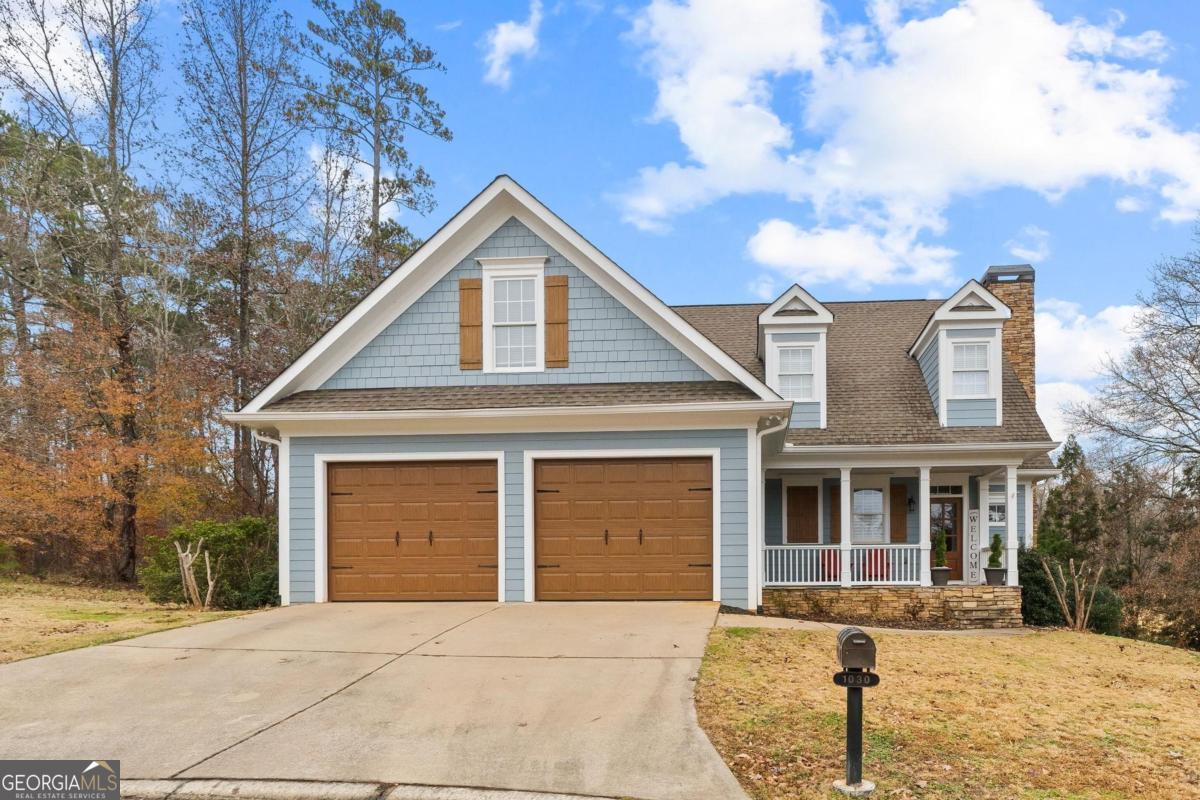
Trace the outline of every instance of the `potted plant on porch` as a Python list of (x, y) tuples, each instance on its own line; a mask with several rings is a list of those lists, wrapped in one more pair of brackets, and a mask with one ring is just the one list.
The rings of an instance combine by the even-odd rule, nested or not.
[(947, 586), (951, 570), (946, 564), (946, 538), (945, 531), (939, 528), (933, 538), (933, 565), (931, 569), (931, 581), (934, 586)]
[(993, 534), (990, 545), (988, 563), (985, 568), (986, 582), (988, 586), (1004, 586), (1007, 570), (1001, 566), (1001, 560), (1003, 549), (1000, 534)]

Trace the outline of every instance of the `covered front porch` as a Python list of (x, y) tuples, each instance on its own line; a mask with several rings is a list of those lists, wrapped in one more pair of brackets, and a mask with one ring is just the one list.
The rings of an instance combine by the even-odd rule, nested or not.
[(814, 466), (776, 464), (766, 466), (763, 485), (762, 584), (765, 589), (784, 587), (865, 587), (894, 586), (927, 587), (933, 585), (934, 543), (939, 531), (945, 536), (949, 585), (984, 586), (989, 547), (994, 535), (1000, 537), (1005, 586), (1019, 586), (1017, 550), (1030, 541), (1033, 523), (1032, 485), (1038, 476), (1014, 463), (1001, 464)]

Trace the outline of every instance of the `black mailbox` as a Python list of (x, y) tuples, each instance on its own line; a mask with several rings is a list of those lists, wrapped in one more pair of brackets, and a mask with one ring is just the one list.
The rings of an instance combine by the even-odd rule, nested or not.
[(837, 653), (842, 669), (874, 669), (876, 660), (876, 646), (871, 637), (857, 627), (846, 627), (839, 633), (837, 643)]

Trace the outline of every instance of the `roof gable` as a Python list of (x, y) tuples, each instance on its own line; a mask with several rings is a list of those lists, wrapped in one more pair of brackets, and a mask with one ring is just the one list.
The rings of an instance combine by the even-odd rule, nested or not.
[(910, 356), (915, 357), (923, 350), (931, 337), (943, 323), (1000, 323), (1012, 317), (1010, 309), (993, 294), (975, 279), (968, 281), (949, 298), (940, 304), (931, 315), (908, 351)]
[[(711, 376), (514, 217), (508, 219), (321, 385), (322, 390), (371, 389), (396, 389), (406, 387), (460, 387), (490, 385), (573, 384), (640, 383), (712, 380)], [(545, 275), (568, 277), (571, 313), (570, 355), (567, 367), (544, 371), (502, 372), (460, 369), (459, 348), (459, 280), (481, 277), (481, 263), (498, 258), (545, 259)]]
[(716, 380), (741, 382), (763, 399), (778, 399), (776, 393), (706, 338), (511, 178), (502, 174), (491, 183), (432, 236), (421, 247), (245, 406), (241, 413), (256, 413), (269, 403), (294, 392), (317, 389), (510, 217), (514, 217)]

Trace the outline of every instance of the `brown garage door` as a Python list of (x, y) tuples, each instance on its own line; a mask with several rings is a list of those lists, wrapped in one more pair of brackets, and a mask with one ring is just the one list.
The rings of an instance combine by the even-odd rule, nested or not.
[(712, 461), (707, 458), (646, 458), (642, 459), (548, 460), (535, 463), (535, 538), (536, 598), (548, 600), (632, 599), (710, 599), (712, 595)]
[(336, 463), (328, 466), (329, 600), (496, 600), (498, 591), (497, 536), (497, 470), (495, 462), (436, 462)]

